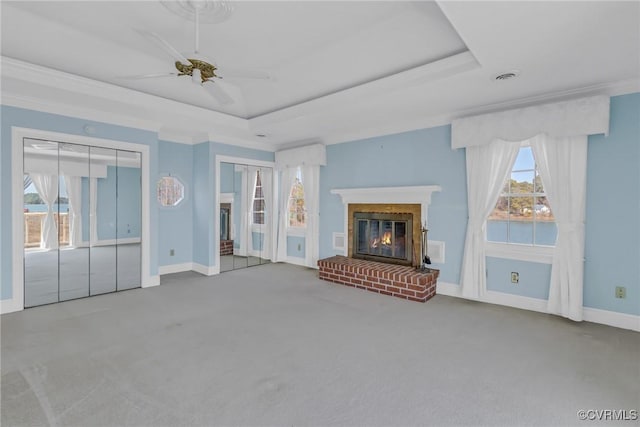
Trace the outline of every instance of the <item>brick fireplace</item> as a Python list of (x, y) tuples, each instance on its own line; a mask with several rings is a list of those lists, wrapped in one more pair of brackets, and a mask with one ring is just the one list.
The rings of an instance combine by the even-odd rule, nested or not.
[(353, 189), (335, 189), (330, 192), (341, 196), (345, 209), (346, 245), (343, 256), (336, 256), (318, 261), (319, 275), (321, 279), (378, 293), (422, 302), (426, 301), (435, 295), (439, 270), (420, 271), (415, 268), (419, 266), (422, 227), (427, 224), (427, 214), (432, 192), (441, 190), (439, 186), (421, 186), (419, 187), (397, 187)]

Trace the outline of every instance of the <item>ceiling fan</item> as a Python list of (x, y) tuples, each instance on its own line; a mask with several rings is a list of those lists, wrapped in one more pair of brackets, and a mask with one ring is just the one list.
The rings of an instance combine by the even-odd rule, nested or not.
[[(188, 18), (194, 19), (194, 52), (187, 57), (181, 53), (157, 33), (143, 30), (135, 30), (140, 34), (156, 45), (174, 58), (176, 72), (126, 76), (121, 78), (132, 80), (174, 76), (190, 76), (193, 83), (199, 85), (220, 104), (225, 105), (232, 104), (234, 100), (221, 85), (223, 77), (218, 74), (219, 68), (199, 53), (199, 30), (201, 13), (206, 12), (206, 3), (195, 1), (183, 2), (180, 15), (185, 16), (185, 7), (187, 7), (187, 13), (192, 13)], [(242, 70), (224, 67), (224, 76), (231, 78), (268, 80), (272, 77), (266, 71), (250, 69)], [(230, 15), (230, 9), (226, 9), (226, 16)]]

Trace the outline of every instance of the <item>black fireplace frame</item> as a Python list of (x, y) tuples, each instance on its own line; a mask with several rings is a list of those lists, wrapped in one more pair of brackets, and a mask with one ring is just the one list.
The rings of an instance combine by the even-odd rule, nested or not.
[[(413, 261), (413, 214), (407, 213), (381, 213), (359, 212), (354, 212), (353, 217), (352, 246), (352, 258), (411, 266)], [(405, 224), (405, 257), (403, 258), (388, 256), (358, 253), (359, 222), (364, 220), (369, 221), (379, 221), (381, 224), (384, 220), (393, 222), (391, 235), (395, 240), (395, 223), (401, 222)], [(380, 223), (380, 229), (382, 228)]]

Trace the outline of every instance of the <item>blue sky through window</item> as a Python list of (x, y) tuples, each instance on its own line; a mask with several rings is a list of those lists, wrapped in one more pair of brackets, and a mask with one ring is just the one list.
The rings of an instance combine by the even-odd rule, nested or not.
[(530, 170), (534, 169), (535, 163), (531, 148), (532, 147), (522, 147), (519, 152), (514, 165), (513, 170)]

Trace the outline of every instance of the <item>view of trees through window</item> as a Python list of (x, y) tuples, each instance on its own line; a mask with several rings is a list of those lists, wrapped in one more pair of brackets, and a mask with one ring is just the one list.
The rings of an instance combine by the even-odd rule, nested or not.
[(497, 203), (494, 209), (488, 218), (487, 237), (489, 241), (512, 243), (547, 245), (554, 245), (557, 232), (554, 216), (545, 193), (530, 146), (520, 149), (512, 170), (510, 178), (505, 184)]
[(291, 189), (288, 208), (289, 216), (289, 227), (304, 227), (306, 223), (306, 213), (304, 195), (304, 188), (302, 182), (301, 170), (298, 168), (295, 181)]
[(261, 225), (264, 224), (264, 218), (265, 202), (262, 184), (261, 180), (260, 171), (258, 170), (256, 174), (256, 178), (254, 195), (253, 202), (253, 223)]

